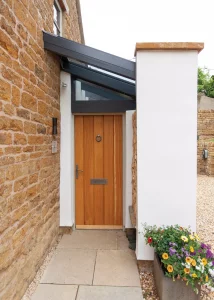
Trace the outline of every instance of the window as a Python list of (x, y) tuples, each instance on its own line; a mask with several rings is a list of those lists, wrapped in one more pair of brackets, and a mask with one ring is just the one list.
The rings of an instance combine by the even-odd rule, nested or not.
[(53, 9), (54, 17), (53, 30), (55, 35), (61, 35), (62, 28), (61, 27), (61, 20), (62, 16), (61, 9), (57, 1), (54, 1)]

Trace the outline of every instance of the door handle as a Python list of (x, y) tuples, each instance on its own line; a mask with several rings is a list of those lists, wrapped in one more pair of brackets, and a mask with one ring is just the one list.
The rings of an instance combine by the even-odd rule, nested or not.
[(77, 178), (78, 180), (79, 172), (83, 172), (83, 170), (78, 169), (78, 165), (76, 165), (76, 173), (75, 171), (76, 175), (76, 180)]

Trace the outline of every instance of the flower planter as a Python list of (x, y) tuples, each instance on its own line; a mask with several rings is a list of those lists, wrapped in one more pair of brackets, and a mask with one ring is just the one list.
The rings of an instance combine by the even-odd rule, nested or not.
[(165, 276), (159, 260), (159, 259), (155, 253), (154, 262), (154, 276), (157, 290), (160, 300), (200, 300), (200, 292), (197, 294), (194, 292), (191, 286), (186, 286), (186, 284), (184, 281), (178, 280), (173, 281), (172, 279)]

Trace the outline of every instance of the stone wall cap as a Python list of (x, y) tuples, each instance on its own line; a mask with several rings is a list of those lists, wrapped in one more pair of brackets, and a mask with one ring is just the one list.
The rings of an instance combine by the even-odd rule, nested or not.
[(136, 43), (135, 56), (138, 50), (139, 51), (145, 50), (143, 51), (150, 50), (180, 50), (182, 51), (195, 50), (199, 52), (204, 48), (204, 43), (194, 42), (152, 42), (148, 43)]

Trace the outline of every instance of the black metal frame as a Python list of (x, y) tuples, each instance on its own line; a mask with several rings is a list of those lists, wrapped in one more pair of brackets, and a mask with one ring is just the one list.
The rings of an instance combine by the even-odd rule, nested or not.
[[(135, 73), (136, 63), (132, 61), (98, 50), (52, 34), (43, 31), (44, 48), (54, 53), (58, 54), (61, 58), (61, 69), (71, 74), (72, 95), (71, 104), (72, 113), (118, 113), (136, 109), (136, 104), (135, 97), (136, 99), (135, 83), (131, 82), (130, 79), (135, 81)], [(76, 94), (74, 81), (79, 79), (81, 79), (90, 83), (96, 84), (100, 88), (107, 88), (115, 92), (131, 97), (131, 99), (126, 98), (119, 100), (103, 100), (81, 101), (76, 101), (75, 96)], [(88, 65), (98, 68), (108, 72), (116, 74), (116, 76), (88, 67)], [(80, 62), (79, 64), (69, 61), (68, 58)], [(124, 98), (122, 96), (118, 98)], [(125, 78), (120, 78), (120, 76)]]
[(71, 109), (72, 113), (122, 113), (127, 111), (128, 110), (135, 110), (136, 108), (136, 102), (133, 98), (133, 100), (126, 100), (128, 99), (122, 100), (103, 100), (83, 101), (76, 101), (75, 97), (76, 93), (76, 89), (75, 82), (78, 78), (75, 76), (71, 76), (71, 91), (72, 89)]
[(63, 57), (68, 57), (74, 59), (83, 63), (91, 65), (116, 74), (122, 76), (135, 80), (135, 70), (136, 66), (135, 62), (113, 55), (78, 43), (49, 33), (43, 31), (44, 48), (53, 52)]
[(135, 83), (130, 82), (117, 77), (112, 76), (108, 74), (95, 70), (83, 65), (80, 65), (63, 60), (62, 61), (61, 66), (64, 71), (69, 73), (79, 78), (87, 81), (113, 90), (114, 91), (122, 93), (132, 97), (135, 98), (136, 94), (136, 92)]

